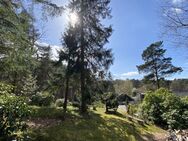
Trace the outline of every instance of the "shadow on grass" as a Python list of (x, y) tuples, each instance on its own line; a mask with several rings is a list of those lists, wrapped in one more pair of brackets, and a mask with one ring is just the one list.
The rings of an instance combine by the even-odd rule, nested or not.
[(31, 108), (30, 106), (31, 112), (31, 118), (59, 118), (63, 117), (63, 110), (62, 108), (58, 108), (58, 109), (54, 107), (42, 107), (32, 106)]
[[(32, 106), (30, 107), (31, 111), (31, 116), (29, 117), (34, 118), (42, 118), (55, 119), (59, 119), (64, 120), (64, 117), (65, 115), (63, 111), (63, 108), (49, 107), (42, 107)], [(78, 108), (73, 108), (70, 110), (69, 108), (67, 111), (66, 116), (69, 118), (73, 118), (80, 117)]]
[(114, 115), (122, 118), (126, 118), (128, 117), (118, 112), (114, 111), (109, 111), (104, 113), (107, 113), (105, 114)]
[[(37, 129), (30, 132), (30, 136), (31, 136), (33, 141), (143, 141), (148, 140), (152, 141), (153, 136), (152, 135), (148, 133), (143, 136), (141, 132), (134, 124), (134, 123), (127, 122), (127, 121), (115, 118), (109, 118), (101, 117), (101, 115), (93, 112), (89, 112), (89, 114), (83, 116), (79, 115), (77, 110), (73, 111), (68, 111), (67, 118), (67, 119), (60, 124), (46, 129)], [(124, 118), (125, 116), (119, 113), (117, 113), (114, 115), (119, 116)]]
[(148, 123), (146, 123), (142, 120), (131, 116), (130, 115), (126, 115), (119, 112), (111, 111), (110, 111), (107, 113), (105, 114), (113, 115), (117, 116), (121, 118), (125, 118), (130, 121), (134, 123), (136, 123), (144, 127), (146, 126), (144, 125)]

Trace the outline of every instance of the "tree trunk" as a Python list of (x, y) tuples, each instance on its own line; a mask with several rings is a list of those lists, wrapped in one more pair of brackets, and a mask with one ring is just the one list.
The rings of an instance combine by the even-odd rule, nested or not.
[(70, 73), (70, 59), (68, 62), (66, 73), (66, 83), (65, 90), (64, 101), (63, 105), (64, 113), (66, 113), (67, 109), (67, 103), (68, 97), (69, 87)]
[(157, 88), (160, 89), (160, 83), (158, 78), (157, 81)]
[[(154, 74), (156, 78), (157, 88), (158, 90), (160, 87), (160, 85), (158, 73), (158, 69), (155, 61), (154, 62)], [(155, 60), (154, 57), (153, 60)]]
[(84, 70), (85, 71), (84, 56), (84, 28), (83, 30), (84, 25), (83, 27), (84, 22), (83, 19), (84, 21), (83, 17), (84, 9), (83, 4), (83, 0), (81, 2), (81, 18), (80, 16), (81, 24), (81, 70), (80, 74), (81, 86), (81, 113), (85, 113), (87, 111), (86, 102), (85, 87), (85, 76), (84, 72), (85, 74)]
[(17, 95), (16, 89), (17, 83), (17, 72), (14, 72), (13, 87), (14, 85), (13, 89), (13, 93)]
[(157, 70), (155, 76), (156, 74), (156, 77), (157, 89), (160, 89), (160, 79), (159, 81)]
[(105, 104), (105, 109), (106, 109), (105, 113), (106, 113), (110, 112), (108, 111), (108, 107), (106, 103)]
[(70, 79), (68, 74), (65, 75), (67, 75), (66, 78), (66, 84), (65, 93), (63, 106), (64, 112), (65, 114), (67, 110), (67, 102), (68, 98), (69, 84), (69, 79)]
[(86, 100), (85, 87), (85, 77), (83, 69), (81, 72), (81, 113), (85, 113), (87, 110), (86, 104)]

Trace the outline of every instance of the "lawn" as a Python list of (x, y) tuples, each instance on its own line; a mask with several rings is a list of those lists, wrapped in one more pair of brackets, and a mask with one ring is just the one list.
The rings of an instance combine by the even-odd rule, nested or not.
[[(67, 115), (66, 120), (61, 120), (61, 115), (62, 109), (55, 109), (49, 108), (49, 110), (46, 108), (34, 108), (38, 110), (36, 110), (34, 118), (31, 120), (38, 119), (41, 126), (36, 126), (30, 127), (29, 132), (30, 130), (30, 136), (33, 141), (143, 141), (147, 140), (150, 141), (154, 140), (156, 134), (164, 135), (165, 131), (157, 127), (152, 125), (148, 125), (138, 122), (135, 120), (129, 120), (124, 113), (120, 112), (116, 114), (105, 114), (103, 108), (98, 108), (96, 111), (90, 110), (89, 114), (84, 116), (79, 115), (78, 111), (74, 108), (70, 108)], [(45, 120), (49, 122), (48, 124), (43, 126), (40, 120), (40, 116)], [(47, 113), (50, 118), (44, 117), (43, 113)], [(55, 119), (54, 115), (57, 115), (57, 118)], [(39, 112), (37, 115), (37, 111)]]

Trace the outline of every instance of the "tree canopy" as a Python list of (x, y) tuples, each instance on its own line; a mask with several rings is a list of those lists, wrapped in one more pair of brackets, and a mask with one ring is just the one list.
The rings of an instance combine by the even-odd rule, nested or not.
[(157, 88), (160, 88), (160, 80), (171, 75), (175, 73), (183, 71), (182, 70), (182, 68), (178, 67), (174, 67), (176, 66), (172, 65), (172, 58), (164, 56), (166, 51), (167, 50), (163, 49), (163, 43), (164, 42), (160, 41), (152, 44), (143, 51), (142, 56), (143, 61), (144, 59), (144, 64), (137, 66), (139, 72), (141, 73), (148, 74), (144, 76), (145, 80), (149, 80), (154, 82), (157, 84)]

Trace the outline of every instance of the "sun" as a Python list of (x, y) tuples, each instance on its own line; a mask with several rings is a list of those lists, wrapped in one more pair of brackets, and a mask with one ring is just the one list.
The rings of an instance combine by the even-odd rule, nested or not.
[(80, 21), (79, 20), (77, 13), (73, 12), (72, 11), (69, 15), (69, 21), (72, 26), (76, 26), (74, 25), (76, 24)]

